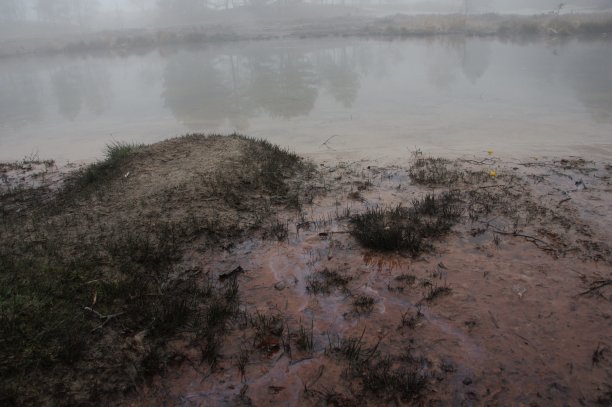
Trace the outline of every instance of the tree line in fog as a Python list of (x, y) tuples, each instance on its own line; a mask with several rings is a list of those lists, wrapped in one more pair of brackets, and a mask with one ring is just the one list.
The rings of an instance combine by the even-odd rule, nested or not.
[(85, 24), (101, 16), (109, 18), (119, 18), (123, 15), (135, 16), (139, 15), (162, 20), (170, 20), (186, 16), (196, 17), (202, 14), (223, 10), (245, 8), (253, 9), (274, 6), (286, 6), (304, 3), (320, 5), (330, 5), (363, 8), (388, 8), (392, 10), (410, 10), (420, 12), (511, 12), (515, 10), (528, 9), (541, 12), (561, 10), (565, 7), (612, 7), (612, 0), (582, 0), (578, 1), (542, 0), (0, 0), (0, 19), (7, 21), (35, 21), (80, 24)]

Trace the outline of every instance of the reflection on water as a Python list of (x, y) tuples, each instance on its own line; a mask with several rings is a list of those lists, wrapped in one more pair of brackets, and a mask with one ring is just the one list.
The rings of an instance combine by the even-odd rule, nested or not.
[(168, 63), (165, 70), (162, 95), (166, 106), (172, 111), (177, 119), (193, 130), (219, 128), (227, 122), (234, 128), (241, 131), (248, 131), (250, 118), (264, 114), (272, 118), (285, 119), (308, 115), (314, 107), (320, 90), (328, 93), (345, 108), (350, 108), (357, 98), (359, 85), (358, 62), (355, 54), (367, 50), (362, 47), (348, 46), (320, 50), (308, 49), (299, 50), (289, 46), (269, 47), (265, 45), (251, 49), (225, 49), (218, 53), (182, 51), (168, 58)]
[(523, 44), (509, 44), (494, 40), (450, 38), (386, 42), (355, 39), (292, 40), (236, 43), (174, 50), (164, 49), (142, 55), (57, 56), (0, 60), (0, 159), (16, 159), (33, 151), (65, 159), (91, 158), (110, 140), (134, 140), (150, 142), (185, 132), (238, 131), (269, 139), (302, 152), (317, 152), (325, 139), (338, 134), (331, 147), (338, 149), (371, 151), (382, 146), (403, 153), (416, 146), (426, 149), (465, 152), (494, 147), (512, 154), (567, 153), (577, 145), (611, 149), (612, 139), (612, 46), (609, 41)]
[(111, 91), (108, 73), (103, 66), (97, 65), (91, 61), (87, 62), (67, 65), (58, 67), (51, 75), (50, 79), (57, 102), (58, 111), (64, 119), (74, 121), (80, 113), (83, 108), (98, 116), (106, 112), (111, 101)]

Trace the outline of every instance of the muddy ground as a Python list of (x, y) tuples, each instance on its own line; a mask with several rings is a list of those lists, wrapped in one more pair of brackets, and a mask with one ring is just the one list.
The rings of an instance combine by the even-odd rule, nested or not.
[[(90, 218), (91, 225), (107, 224), (132, 225), (144, 217), (188, 223), (195, 213), (208, 220), (205, 226), (182, 232), (188, 237), (178, 239), (178, 255), (168, 262), (167, 284), (183, 272), (189, 284), (235, 282), (238, 294), (222, 325), (203, 325), (200, 329), (218, 332), (215, 355), (204, 352), (211, 339), (191, 328), (197, 321), (210, 316), (211, 303), (195, 304), (191, 317), (152, 339), (156, 319), (127, 322), (132, 302), (115, 299), (103, 313), (117, 316), (101, 324), (84, 306), (95, 309), (95, 304), (78, 304), (72, 310), (93, 321), (87, 350), (111, 336), (118, 348), (106, 343), (105, 350), (125, 356), (103, 363), (91, 357), (73, 363), (57, 358), (33, 377), (41, 383), (58, 372), (77, 372), (51, 381), (56, 388), (69, 379), (81, 384), (50, 395), (11, 396), (14, 404), (65, 397), (76, 404), (169, 405), (283, 405), (287, 406), (420, 405), (608, 405), (612, 400), (612, 329), (611, 324), (612, 238), (611, 164), (574, 157), (523, 160), (497, 159), (494, 153), (454, 160), (434, 160), (419, 152), (393, 163), (314, 160), (314, 164), (284, 173), (281, 186), (257, 182), (267, 175), (260, 163), (247, 166), (248, 173), (229, 171), (242, 166), (242, 154), (254, 146), (241, 138), (189, 138), (170, 140), (137, 151), (105, 185), (68, 208), (73, 216)], [(367, 249), (356, 234), (359, 217), (373, 209), (409, 208), (445, 194), (452, 197), (452, 225), (436, 234), (424, 235), (421, 247)], [(4, 214), (29, 213), (28, 205), (4, 190)], [(16, 166), (5, 169), (5, 181), (23, 178), (28, 169)], [(147, 368), (145, 352), (161, 341), (155, 356), (164, 361)], [(108, 253), (94, 259), (108, 261), (107, 273), (126, 259)], [(396, 221), (377, 231), (382, 239), (402, 221)], [(133, 269), (140, 273), (156, 268), (152, 263), (137, 263)], [(90, 381), (105, 390), (92, 397)], [(65, 221), (65, 206), (53, 217)], [(422, 216), (430, 220), (438, 216), (435, 211)], [(103, 239), (117, 239), (117, 234), (104, 234)], [(12, 377), (33, 380), (28, 373)], [(90, 325), (78, 328), (90, 333)], [(215, 235), (208, 228), (223, 230)]]

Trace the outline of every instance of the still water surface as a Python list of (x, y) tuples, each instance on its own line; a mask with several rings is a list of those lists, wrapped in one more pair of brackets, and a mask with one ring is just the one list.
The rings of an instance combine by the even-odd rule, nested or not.
[(405, 155), (416, 148), (438, 154), (478, 154), (490, 148), (503, 155), (529, 156), (578, 154), (601, 158), (612, 157), (612, 41), (508, 43), (493, 39), (444, 38), (386, 41), (359, 39), (286, 40), (219, 44), (189, 48), (156, 50), (138, 53), (70, 55), (27, 57), (0, 60), (0, 160), (15, 160), (36, 152), (42, 157), (62, 160), (85, 160), (99, 157), (104, 146), (111, 141), (153, 142), (188, 132), (239, 132), (271, 140), (301, 153), (335, 151), (372, 156)]

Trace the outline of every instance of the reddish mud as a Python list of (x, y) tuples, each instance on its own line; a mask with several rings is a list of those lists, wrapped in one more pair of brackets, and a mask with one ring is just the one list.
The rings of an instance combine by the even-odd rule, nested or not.
[[(461, 168), (495, 170), (498, 175), (483, 188), (508, 184), (515, 175), (525, 200), (511, 210), (534, 212), (513, 220), (520, 223), (520, 233), (508, 233), (512, 214), (491, 214), (485, 219), (463, 219), (447, 237), (435, 242), (435, 250), (413, 258), (400, 253), (377, 253), (361, 248), (349, 233), (348, 216), (375, 205), (407, 204), (430, 189), (411, 184), (406, 168), (399, 166), (377, 167), (373, 163), (321, 164), (321, 185), (327, 192), (299, 212), (281, 214), (290, 234), (286, 241), (250, 240), (214, 253), (190, 253), (185, 261), (203, 264), (213, 277), (241, 266), (246, 272), (239, 277), (243, 313), (279, 315), (285, 323), (285, 335), (261, 338), (241, 321), (236, 322), (222, 347), (222, 358), (213, 370), (198, 361), (195, 350), (192, 362), (170, 368), (131, 400), (128, 405), (232, 406), (236, 405), (273, 406), (332, 405), (407, 405), (498, 406), (604, 405), (610, 401), (612, 370), (611, 286), (588, 292), (593, 282), (612, 278), (610, 243), (612, 235), (611, 165), (574, 160), (559, 161), (505, 162), (490, 158), (457, 162)], [(361, 337), (364, 343), (390, 355), (410, 354), (419, 363), (419, 371), (430, 379), (419, 399), (407, 402), (385, 399), (361, 391), (358, 383), (346, 374), (347, 364), (327, 351), (336, 337)], [(351, 278), (345, 289), (331, 288), (329, 293), (312, 294), (307, 289), (310, 274), (328, 269)], [(299, 351), (294, 340), (300, 327), (313, 328), (313, 351)], [(360, 310), (352, 303), (361, 294), (375, 299), (371, 310)], [(434, 287), (448, 287), (451, 291), (427, 300)], [(242, 374), (237, 363), (243, 353), (249, 357)]]

